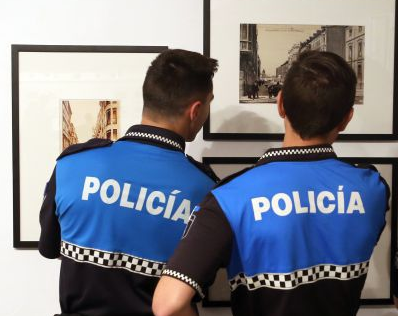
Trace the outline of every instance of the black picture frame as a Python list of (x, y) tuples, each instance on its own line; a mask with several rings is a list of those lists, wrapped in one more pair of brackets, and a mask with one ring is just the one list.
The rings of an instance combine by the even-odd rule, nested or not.
[[(258, 141), (262, 140), (275, 141), (279, 141), (283, 139), (284, 133), (259, 133), (223, 132), (212, 131), (210, 123), (212, 119), (210, 110), (209, 116), (204, 125), (203, 130), (203, 139), (210, 141), (234, 140), (235, 141)], [(382, 133), (378, 134), (364, 133), (340, 134), (337, 140), (340, 141), (387, 141), (398, 140), (398, 107), (397, 103), (398, 97), (398, 93), (397, 80), (394, 80), (393, 86), (392, 109), (392, 126), (391, 133)], [(212, 56), (211, 51), (211, 6), (212, 0), (203, 0), (203, 8), (204, 12), (203, 17), (203, 36), (204, 40), (203, 45), (203, 51), (205, 56), (212, 57), (219, 59), (222, 67), (222, 56)], [(397, 33), (398, 29), (398, 21), (397, 17), (398, 13), (398, 7), (395, 3), (395, 22), (394, 47), (398, 48), (398, 37)], [(398, 49), (394, 49), (394, 79), (398, 73)], [(212, 107), (217, 108), (217, 101), (213, 101)], [(224, 121), (224, 117), (220, 119)], [(216, 91), (217, 94), (221, 92)], [(231, 89), (228, 90), (230, 93)]]
[[(382, 157), (341, 157), (340, 159), (349, 163), (356, 164), (384, 164), (392, 166), (391, 185), (390, 189), (391, 191), (390, 203), (391, 221), (391, 232), (390, 236), (391, 240), (390, 259), (390, 280), (389, 297), (381, 298), (374, 298), (361, 299), (361, 306), (376, 305), (389, 305), (393, 303), (392, 283), (396, 281), (392, 279), (394, 265), (395, 251), (397, 248), (397, 192), (398, 166), (398, 158)], [(208, 166), (221, 165), (230, 165), (232, 164), (252, 166), (258, 161), (259, 157), (203, 157), (202, 162)], [(202, 307), (230, 307), (231, 305), (229, 301), (221, 300), (211, 300), (208, 295), (209, 289), (205, 290), (205, 297), (202, 302)]]
[[(19, 249), (37, 249), (38, 245), (38, 240), (24, 240), (21, 236), (21, 178), (20, 161), (21, 157), (20, 152), (20, 117), (21, 113), (20, 108), (20, 53), (74, 53), (78, 54), (101, 53), (112, 54), (116, 53), (121, 54), (157, 54), (169, 48), (166, 46), (107, 46), (73, 45), (34, 45), (12, 44), (11, 49), (12, 75), (12, 141), (13, 163), (13, 247)], [(37, 216), (34, 225), (38, 223), (40, 217)], [(45, 183), (39, 183), (44, 188)], [(50, 162), (54, 164), (54, 160)], [(136, 106), (143, 106), (141, 104)]]

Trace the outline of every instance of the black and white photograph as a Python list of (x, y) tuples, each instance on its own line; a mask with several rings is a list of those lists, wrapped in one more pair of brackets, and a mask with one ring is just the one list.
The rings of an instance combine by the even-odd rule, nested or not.
[(119, 102), (116, 100), (62, 100), (62, 130), (62, 151), (71, 145), (84, 142), (92, 138), (98, 138), (109, 139), (113, 141), (117, 140), (119, 137)]
[(305, 25), (283, 24), (240, 24), (240, 70), (239, 87), (240, 103), (275, 103), (277, 94), (281, 90), (286, 74), (293, 62), (297, 59), (298, 55), (306, 51), (326, 51), (335, 53), (343, 58), (350, 64), (357, 76), (357, 84), (355, 104), (362, 104), (364, 96), (364, 78), (365, 56), (364, 52), (365, 42), (365, 27), (356, 25)]
[(391, 0), (376, 1), (370, 0), (346, 0), (343, 5), (332, 0), (317, 1), (305, 0), (300, 1), (282, 0), (276, 1), (252, 0), (249, 5), (244, 1), (236, 2), (231, 6), (229, 0), (205, 0), (204, 31), (204, 50), (207, 56), (218, 59), (220, 67), (214, 78), (214, 86), (215, 96), (208, 120), (205, 125), (203, 135), (206, 140), (283, 140), (284, 124), (279, 115), (276, 103), (276, 96), (283, 86), (287, 71), (299, 54), (309, 50), (327, 51), (340, 55), (352, 68), (357, 77), (356, 96), (354, 104), (354, 115), (349, 125), (339, 136), (338, 140), (357, 141), (396, 140), (398, 136), (397, 102), (394, 76), (397, 72), (395, 62), (398, 55), (395, 51), (396, 44), (395, 27), (395, 1)]

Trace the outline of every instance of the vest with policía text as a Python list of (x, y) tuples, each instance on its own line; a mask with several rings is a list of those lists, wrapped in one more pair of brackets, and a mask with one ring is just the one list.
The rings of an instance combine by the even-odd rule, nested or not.
[[(212, 192), (228, 221), (234, 236), (231, 257), (227, 268), (232, 296), (232, 302), (237, 316), (242, 313), (239, 306), (263, 306), (259, 302), (260, 298), (268, 308), (266, 315), (282, 315), (286, 312), (290, 313), (296, 309), (296, 315), (313, 315), (311, 311), (322, 310), (317, 301), (309, 302), (308, 297), (335, 295), (339, 292), (344, 297), (335, 307), (345, 315), (354, 315), (359, 305), (359, 296), (365, 281), (371, 255), (385, 224), (385, 211), (388, 207), (388, 190), (379, 173), (370, 168), (360, 168), (338, 160), (330, 146), (301, 149), (297, 148), (274, 150), (267, 152), (255, 167), (215, 189)], [(301, 300), (300, 306), (292, 307), (291, 304), (296, 304)], [(259, 313), (251, 311), (248, 315)]]
[[(167, 150), (154, 146), (131, 142), (119, 141), (110, 147), (100, 148), (65, 157), (58, 161), (56, 172), (57, 179), (56, 212), (60, 220), (63, 243), (85, 248), (97, 249), (106, 252), (123, 254), (129, 257), (129, 261), (122, 261), (122, 265), (129, 266), (130, 257), (146, 259), (148, 263), (165, 263), (179, 240), (193, 208), (213, 186), (214, 182), (191, 164), (182, 152)], [(148, 274), (160, 275), (161, 264), (158, 268)], [(67, 255), (69, 247), (65, 247), (62, 252)]]
[[(180, 239), (193, 209), (213, 187), (216, 179), (214, 174), (184, 153), (185, 143), (180, 136), (168, 130), (142, 125), (137, 125), (130, 128), (125, 137), (115, 142), (100, 140), (93, 140), (83, 144), (70, 147), (59, 157), (53, 176), (55, 214), (59, 223), (60, 235), (60, 252), (63, 258), (61, 267), (60, 288), (61, 309), (65, 313), (77, 313), (85, 315), (153, 315), (151, 308), (152, 296), (159, 277), (167, 261)], [(46, 227), (45, 219), (52, 210), (42, 209), (42, 234), (49, 235), (52, 231), (51, 227)], [(39, 245), (43, 254), (50, 253), (46, 248), (47, 241), (42, 237)]]

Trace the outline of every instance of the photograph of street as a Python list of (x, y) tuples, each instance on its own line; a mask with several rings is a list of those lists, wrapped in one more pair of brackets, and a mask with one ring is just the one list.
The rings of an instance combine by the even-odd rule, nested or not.
[(342, 57), (350, 64), (357, 76), (357, 84), (355, 104), (363, 104), (365, 30), (365, 26), (327, 25), (259, 24), (240, 24), (240, 58), (239, 93), (240, 103), (275, 103), (277, 94), (282, 87), (286, 73), (299, 54), (308, 50), (327, 51), (335, 53)]
[(62, 100), (62, 126), (60, 130), (62, 131), (62, 151), (71, 145), (84, 142), (92, 138), (101, 138), (113, 140), (117, 140), (119, 136), (119, 101), (109, 100)]

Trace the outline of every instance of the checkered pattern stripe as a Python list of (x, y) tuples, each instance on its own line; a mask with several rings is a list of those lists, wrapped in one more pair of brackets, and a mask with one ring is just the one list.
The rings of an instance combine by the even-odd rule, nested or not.
[(82, 247), (62, 241), (61, 246), (61, 254), (75, 261), (92, 264), (107, 268), (122, 268), (134, 273), (144, 274), (142, 275), (160, 277), (162, 271), (165, 265), (165, 263), (146, 260), (141, 258), (132, 256), (127, 254), (112, 252), (107, 252), (95, 249), (87, 248)]
[(162, 275), (165, 275), (173, 277), (182, 281), (190, 286), (195, 289), (202, 299), (203, 298), (205, 297), (201, 288), (198, 283), (189, 277), (183, 274), (173, 270), (168, 269), (164, 269), (162, 273)]
[(184, 150), (181, 145), (177, 142), (168, 138), (158, 135), (149, 133), (137, 132), (129, 132), (131, 133), (126, 133), (126, 135), (124, 136), (137, 137), (151, 139), (165, 143), (179, 149), (179, 150), (184, 151)]
[(320, 265), (314, 266), (308, 269), (298, 270), (292, 273), (280, 274), (259, 274), (249, 277), (242, 273), (239, 274), (229, 281), (231, 291), (234, 291), (238, 286), (242, 285), (246, 286), (249, 290), (255, 290), (264, 287), (276, 289), (287, 290), (293, 289), (301, 285), (316, 282), (320, 280), (327, 279), (349, 280), (354, 279), (366, 274), (368, 271), (369, 261), (345, 266), (331, 265)]
[(282, 156), (301, 155), (315, 154), (330, 153), (334, 153), (334, 151), (332, 147), (317, 147), (315, 148), (305, 148), (283, 149), (277, 149), (268, 151), (262, 156), (261, 156), (259, 160), (265, 159), (265, 158)]

